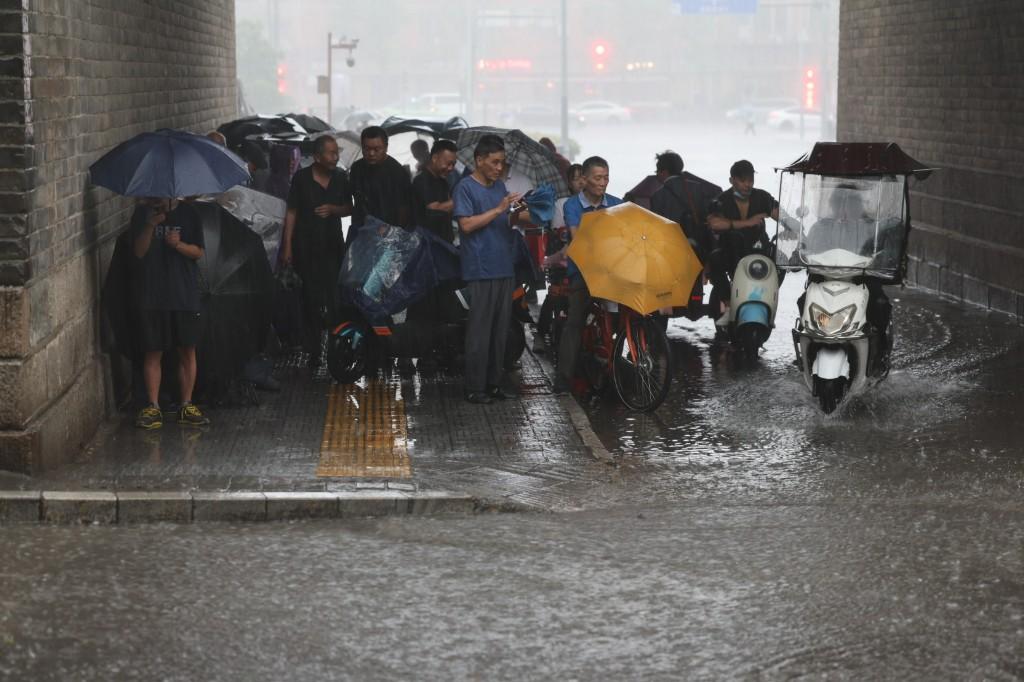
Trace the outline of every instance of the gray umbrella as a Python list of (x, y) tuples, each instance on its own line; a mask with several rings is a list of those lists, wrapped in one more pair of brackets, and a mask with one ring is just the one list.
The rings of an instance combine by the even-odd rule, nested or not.
[(547, 182), (554, 188), (558, 198), (570, 195), (567, 179), (559, 169), (557, 159), (550, 151), (518, 129), (506, 129), (487, 127), (472, 127), (461, 131), (458, 140), (458, 160), (472, 168), (474, 164), (473, 151), (482, 136), (490, 134), (496, 135), (504, 141), (507, 160), (513, 174), (528, 178), (536, 188)]

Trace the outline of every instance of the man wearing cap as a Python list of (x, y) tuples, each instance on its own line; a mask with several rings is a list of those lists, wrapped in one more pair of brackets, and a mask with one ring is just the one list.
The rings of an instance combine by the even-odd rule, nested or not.
[[(730, 280), (738, 261), (758, 249), (768, 248), (769, 240), (764, 222), (769, 217), (777, 221), (779, 204), (767, 191), (754, 188), (754, 167), (748, 160), (740, 160), (733, 164), (730, 170), (730, 188), (720, 194), (712, 204), (708, 223), (717, 238), (717, 246), (711, 254), (711, 279), (713, 287), (709, 303), (710, 313), (713, 319), (718, 319), (724, 314), (729, 302), (731, 289)], [(716, 342), (727, 336), (720, 326), (716, 334)]]

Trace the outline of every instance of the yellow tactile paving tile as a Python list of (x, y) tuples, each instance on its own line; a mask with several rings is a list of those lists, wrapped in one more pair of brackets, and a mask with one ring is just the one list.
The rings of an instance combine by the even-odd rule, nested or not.
[(316, 473), (318, 477), (407, 478), (412, 478), (411, 462), (408, 454), (407, 421), (399, 386), (373, 378), (364, 386), (331, 384), (318, 465)]

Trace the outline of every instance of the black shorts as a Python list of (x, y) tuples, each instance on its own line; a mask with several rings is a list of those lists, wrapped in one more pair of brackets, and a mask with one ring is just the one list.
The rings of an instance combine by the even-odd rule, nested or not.
[(198, 345), (202, 328), (200, 312), (149, 310), (141, 310), (140, 315), (139, 335), (141, 350), (145, 352), (165, 351), (182, 347), (193, 347)]

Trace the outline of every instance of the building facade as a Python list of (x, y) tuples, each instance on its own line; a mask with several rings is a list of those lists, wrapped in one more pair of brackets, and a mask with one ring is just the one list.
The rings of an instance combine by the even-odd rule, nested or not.
[(35, 473), (69, 460), (91, 436), (108, 410), (106, 362), (99, 349), (99, 290), (114, 241), (127, 222), (132, 203), (89, 184), (88, 166), (103, 153), (139, 132), (167, 126), (204, 132), (233, 117), (236, 110), (234, 0), (23, 0), (0, 3), (0, 360), (0, 469)]

